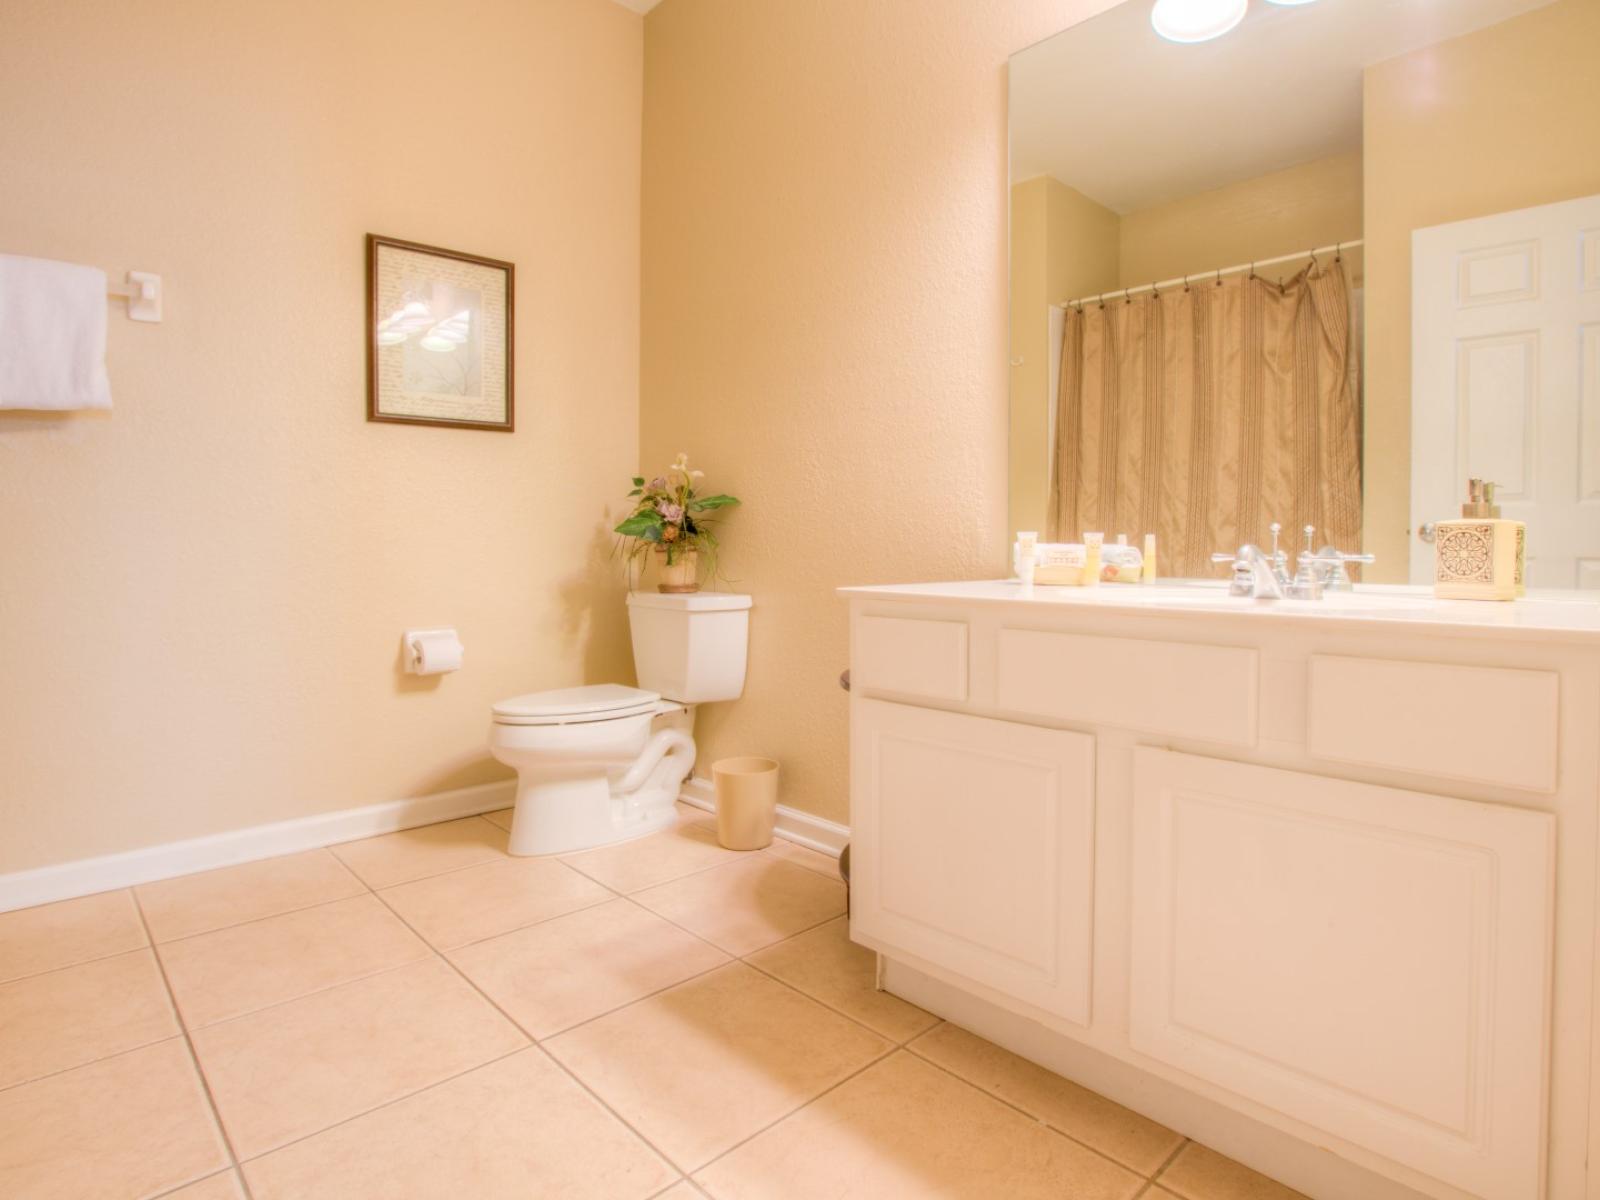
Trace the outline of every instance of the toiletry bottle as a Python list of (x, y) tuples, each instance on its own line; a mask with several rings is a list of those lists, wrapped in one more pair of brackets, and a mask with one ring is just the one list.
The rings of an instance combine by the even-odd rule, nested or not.
[(1105, 534), (1098, 532), (1087, 532), (1083, 534), (1085, 547), (1085, 558), (1082, 583), (1086, 586), (1098, 586), (1101, 581), (1101, 552)]
[(1522, 586), (1525, 523), (1502, 518), (1494, 500), (1494, 484), (1472, 478), (1460, 518), (1438, 522), (1435, 531), (1435, 594), (1441, 598), (1496, 600), (1514, 600)]
[(1030, 586), (1034, 583), (1036, 562), (1037, 540), (1037, 531), (1018, 531), (1015, 554), (1016, 572), (1019, 580), (1022, 584)]
[(1156, 579), (1156, 538), (1154, 533), (1148, 533), (1144, 535), (1142, 571), (1141, 583), (1152, 584)]

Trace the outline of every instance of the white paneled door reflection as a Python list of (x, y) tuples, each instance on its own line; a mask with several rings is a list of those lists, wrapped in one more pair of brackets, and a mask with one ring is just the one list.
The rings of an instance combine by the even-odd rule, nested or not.
[(1468, 477), (1496, 481), (1504, 515), (1528, 524), (1528, 584), (1533, 587), (1577, 587), (1600, 590), (1600, 195), (1417, 230), (1413, 235), (1412, 582), (1429, 584), (1433, 577), (1432, 547), (1414, 536), (1421, 524), (1458, 515)]

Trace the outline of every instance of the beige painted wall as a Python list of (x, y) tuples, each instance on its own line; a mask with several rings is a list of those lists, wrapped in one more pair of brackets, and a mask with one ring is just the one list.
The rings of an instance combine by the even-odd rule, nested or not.
[(1594, 69), (1594, 48), (1600, 45), (1600, 1), (1560, 0), (1550, 6), (1475, 33), (1367, 69), (1364, 86), (1367, 271), (1367, 379), (1364, 519), (1365, 547), (1379, 558), (1368, 579), (1405, 580), (1409, 550), (1411, 316), (1410, 275), (1412, 230), (1600, 192), (1600, 73)]
[[(57, 417), (0, 415), (0, 872), (477, 783), (507, 774), (485, 753), (489, 703), (531, 689), (629, 676), (620, 573), (607, 559), (606, 514), (636, 464), (642, 20), (607, 0), (487, 0), (449, 10), (409, 0), (237, 4), (26, 2), (7, 6), (0, 53), (0, 250), (163, 274), (168, 292), (165, 323), (139, 326), (112, 311), (109, 352), (115, 411)], [(370, 230), (514, 260), (518, 264), (516, 434), (372, 425), (364, 421), (363, 234)], [(465, 670), (424, 683), (396, 673), (403, 628), (454, 623), (468, 647)]]
[[(1120, 287), (1135, 286), (1242, 263), (1300, 252), (1362, 237), (1362, 155), (1357, 150), (1297, 165), (1123, 216), (1120, 225)], [(1305, 266), (1304, 260), (1261, 274), (1288, 277)]]
[(783, 761), (783, 801), (832, 819), (847, 820), (847, 703), (835, 682), (848, 657), (846, 608), (833, 592), (839, 584), (992, 577), (1005, 560), (1007, 479), (1006, 57), (1107, 5), (1099, 0), (906, 0), (769, 3), (668, 0), (646, 18), (642, 403), (643, 463), (660, 463), (685, 448), (707, 465), (710, 483), (742, 495), (746, 505), (725, 524), (726, 566), (734, 587), (754, 593), (749, 684), (741, 702), (708, 706), (698, 718), (703, 767), (720, 755), (763, 752)]
[(1049, 306), (1065, 298), (1094, 293), (1118, 286), (1118, 215), (1051, 177), (1042, 176), (1014, 185), (1011, 192), (1011, 262), (1010, 285), (1011, 345), (1009, 470), (1011, 529), (1045, 530), (1048, 503), (1050, 375)]

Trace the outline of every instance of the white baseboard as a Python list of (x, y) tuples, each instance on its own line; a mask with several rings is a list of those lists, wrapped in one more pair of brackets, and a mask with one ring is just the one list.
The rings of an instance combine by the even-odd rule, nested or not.
[(0, 875), (0, 912), (86, 895), (182, 875), (335, 844), (508, 807), (515, 801), (514, 779), (252, 827), (110, 855)]
[[(837, 857), (849, 841), (850, 827), (783, 805), (778, 805), (775, 831), (778, 835), (805, 847)], [(686, 780), (679, 797), (685, 803), (711, 812), (715, 812), (715, 789), (712, 781), (696, 776)]]

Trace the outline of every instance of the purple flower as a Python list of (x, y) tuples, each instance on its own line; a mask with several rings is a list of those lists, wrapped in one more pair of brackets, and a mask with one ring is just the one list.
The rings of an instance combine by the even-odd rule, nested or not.
[(658, 476), (651, 480), (647, 490), (654, 491), (664, 491), (667, 485), (664, 477)]
[(657, 504), (657, 510), (664, 520), (675, 523), (683, 517), (684, 511), (683, 507), (678, 504), (662, 501)]

